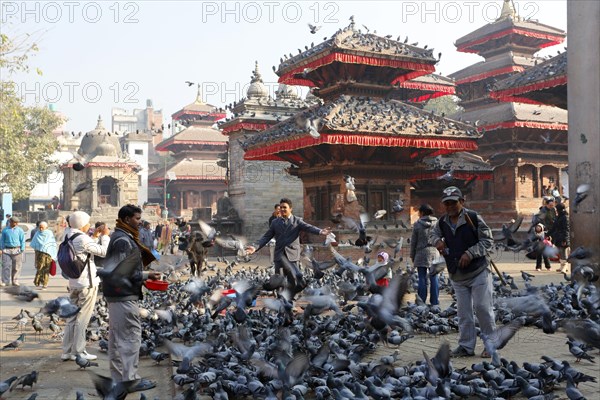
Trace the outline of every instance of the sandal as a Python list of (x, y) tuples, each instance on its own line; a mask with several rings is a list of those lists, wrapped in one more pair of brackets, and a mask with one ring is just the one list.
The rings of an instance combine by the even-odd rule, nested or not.
[(129, 393), (148, 390), (156, 387), (156, 383), (144, 378), (141, 379), (133, 382), (133, 384), (128, 390)]

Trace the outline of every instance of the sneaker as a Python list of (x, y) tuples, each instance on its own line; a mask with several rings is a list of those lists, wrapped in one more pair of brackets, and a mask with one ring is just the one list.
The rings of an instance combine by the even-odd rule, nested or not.
[(457, 348), (452, 351), (451, 356), (457, 358), (474, 356), (474, 352), (469, 352), (468, 350), (461, 346), (458, 346)]
[(74, 361), (76, 358), (76, 356), (69, 354), (66, 353), (61, 355), (61, 360), (64, 361)]
[(542, 272), (541, 266), (540, 268), (536, 268), (536, 271), (540, 272), (541, 270)]
[(39, 289), (43, 291), (46, 290), (47, 290), (47, 286), (44, 286)]
[[(92, 354), (87, 353), (87, 351), (85, 351), (81, 353), (78, 355), (82, 358), (86, 360), (92, 361), (97, 359), (97, 356)], [(74, 355), (73, 357), (75, 357)]]
[(0, 287), (4, 287), (7, 285), (3, 282), (0, 282)]
[(19, 287), (21, 285), (17, 282), (13, 282), (12, 285), (13, 286)]

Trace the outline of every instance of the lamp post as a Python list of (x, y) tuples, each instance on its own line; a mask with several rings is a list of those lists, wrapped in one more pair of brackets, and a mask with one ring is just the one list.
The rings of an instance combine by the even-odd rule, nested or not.
[(164, 209), (167, 210), (167, 215), (168, 217), (167, 196), (167, 187), (170, 182), (177, 179), (175, 173), (171, 172), (172, 171), (167, 172), (167, 158), (165, 157), (164, 169), (163, 186), (163, 195)]

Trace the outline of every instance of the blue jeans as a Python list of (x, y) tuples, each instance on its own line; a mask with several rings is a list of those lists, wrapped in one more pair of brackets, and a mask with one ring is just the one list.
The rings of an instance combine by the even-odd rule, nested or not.
[[(425, 303), (427, 298), (428, 274), (428, 267), (418, 267), (418, 295)], [(430, 302), (431, 305), (438, 305), (439, 303), (438, 297), (439, 293), (438, 276), (437, 275), (429, 277), (430, 285), (431, 285)]]

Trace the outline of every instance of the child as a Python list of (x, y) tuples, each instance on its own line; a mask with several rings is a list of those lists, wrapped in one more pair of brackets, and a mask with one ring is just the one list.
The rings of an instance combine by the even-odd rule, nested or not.
[[(546, 237), (544, 229), (544, 224), (539, 223), (534, 226), (534, 241), (538, 241), (542, 243), (537, 246), (542, 246), (543, 244), (542, 250), (546, 245), (544, 242), (546, 241)], [(548, 257), (545, 255), (543, 250), (539, 251), (536, 260), (536, 271), (541, 271), (542, 269), (541, 265), (543, 260), (545, 268), (549, 271), (551, 267)]]
[[(385, 287), (389, 286), (389, 281), (392, 277), (392, 272), (390, 267), (388, 265), (387, 270), (387, 274), (382, 278), (375, 282), (378, 286)], [(377, 263), (381, 265), (385, 265), (388, 263), (389, 259), (389, 253), (383, 251), (377, 254)]]

